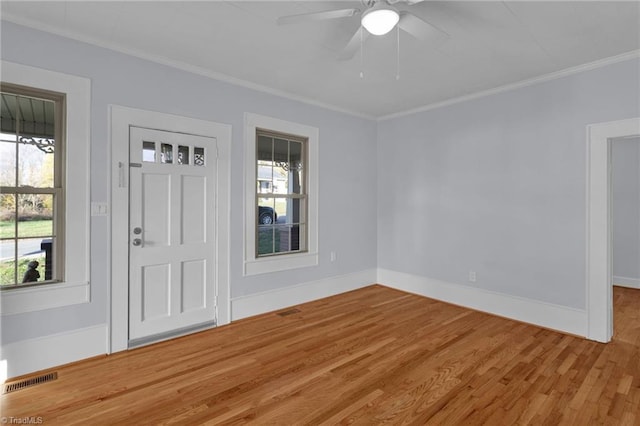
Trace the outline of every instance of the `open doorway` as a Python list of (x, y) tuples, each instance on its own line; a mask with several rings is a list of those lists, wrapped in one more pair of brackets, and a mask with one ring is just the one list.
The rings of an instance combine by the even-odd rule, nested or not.
[(640, 137), (640, 117), (612, 122), (595, 124), (588, 126), (587, 152), (587, 251), (586, 261), (587, 301), (587, 337), (596, 341), (607, 342), (611, 340), (613, 334), (612, 233), (611, 171), (612, 145), (614, 140)]
[(635, 342), (636, 338), (634, 331), (637, 327), (639, 318), (637, 314), (640, 289), (640, 136), (617, 138), (611, 140), (611, 212), (612, 226), (611, 230), (612, 244), (612, 282), (613, 286), (614, 338), (622, 341)]

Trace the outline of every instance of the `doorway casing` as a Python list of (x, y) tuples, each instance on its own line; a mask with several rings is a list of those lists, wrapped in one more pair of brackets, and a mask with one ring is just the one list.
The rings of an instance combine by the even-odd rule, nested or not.
[(110, 225), (111, 279), (109, 321), (108, 354), (128, 349), (128, 281), (129, 207), (129, 184), (128, 180), (129, 162), (129, 127), (133, 126), (179, 133), (185, 133), (216, 138), (218, 142), (217, 151), (216, 228), (216, 255), (215, 280), (217, 299), (217, 325), (230, 323), (229, 257), (230, 185), (230, 159), (231, 125), (223, 124), (174, 115), (136, 109), (112, 105), (110, 109), (111, 175), (111, 220)]
[(587, 338), (605, 343), (610, 341), (613, 334), (612, 268), (611, 205), (611, 139), (636, 136), (640, 135), (640, 117), (623, 120), (589, 125), (587, 129), (587, 194), (586, 205), (587, 215), (586, 219), (587, 229), (586, 279), (587, 287)]

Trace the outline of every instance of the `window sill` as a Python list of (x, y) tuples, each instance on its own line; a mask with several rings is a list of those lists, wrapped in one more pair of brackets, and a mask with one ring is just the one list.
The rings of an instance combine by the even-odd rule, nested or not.
[(23, 313), (38, 311), (83, 303), (88, 303), (90, 300), (90, 288), (89, 283), (64, 283), (59, 283), (45, 284), (12, 289), (3, 290), (0, 294), (0, 315), (13, 315)]
[(300, 268), (314, 266), (318, 265), (318, 253), (304, 253), (274, 256), (249, 260), (245, 262), (244, 269), (244, 274), (245, 276), (262, 274)]

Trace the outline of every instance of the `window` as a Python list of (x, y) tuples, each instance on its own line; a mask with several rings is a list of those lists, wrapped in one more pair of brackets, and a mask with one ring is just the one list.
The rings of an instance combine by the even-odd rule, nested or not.
[(275, 133), (262, 129), (257, 129), (256, 160), (256, 207), (257, 211), (256, 232), (256, 253), (257, 257), (307, 251), (306, 243), (307, 225), (306, 214), (307, 208), (306, 183), (306, 138)]
[(317, 246), (318, 128), (254, 114), (245, 114), (245, 172), (246, 176), (245, 231), (245, 253), (244, 274), (250, 275), (317, 265), (318, 259)]
[[(1, 185), (2, 278), (0, 304), (0, 315), (10, 315), (90, 302), (89, 269), (89, 211), (90, 79), (0, 60), (2, 72), (0, 88), (2, 107), (0, 149)], [(32, 260), (39, 261), (35, 272), (26, 277), (37, 281), (22, 282)]]
[(63, 163), (64, 156), (63, 127), (64, 95), (3, 84), (0, 102), (1, 119), (0, 136), (0, 286), (30, 285), (63, 280), (64, 238), (64, 200)]

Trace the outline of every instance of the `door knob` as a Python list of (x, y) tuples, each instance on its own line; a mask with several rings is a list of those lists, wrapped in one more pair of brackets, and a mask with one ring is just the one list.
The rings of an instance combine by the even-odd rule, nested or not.
[(135, 238), (134, 240), (133, 238), (132, 244), (135, 246), (140, 246), (142, 242), (143, 241), (139, 238)]

